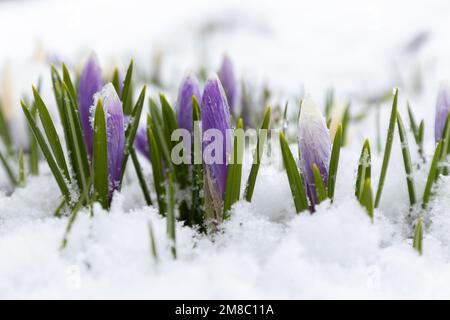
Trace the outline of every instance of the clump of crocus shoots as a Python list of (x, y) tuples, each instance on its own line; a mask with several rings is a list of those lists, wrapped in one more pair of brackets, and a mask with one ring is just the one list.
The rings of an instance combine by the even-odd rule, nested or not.
[(316, 167), (321, 177), (324, 186), (328, 185), (328, 176), (331, 148), (331, 143), (328, 129), (324, 118), (318, 108), (310, 98), (307, 98), (302, 101), (298, 127), (299, 164), (303, 180), (312, 210), (314, 210), (314, 206), (318, 203), (316, 183), (314, 172), (314, 167)]

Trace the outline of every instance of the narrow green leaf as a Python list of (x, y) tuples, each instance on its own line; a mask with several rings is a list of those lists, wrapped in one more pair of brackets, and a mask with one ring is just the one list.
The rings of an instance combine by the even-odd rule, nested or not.
[(66, 184), (66, 182), (46, 142), (40, 130), (37, 126), (30, 112), (23, 101), (21, 101), (21, 105), (29, 126), (33, 133), (46, 159), (50, 169), (59, 187), (61, 192), (65, 198), (68, 204), (71, 200), (69, 190)]
[(415, 228), (414, 234), (413, 247), (421, 256), (423, 252), (423, 224), (422, 217), (419, 217), (417, 224)]
[(149, 103), (150, 101), (150, 112), (152, 121), (151, 124), (154, 136), (159, 150), (166, 166), (171, 173), (175, 171), (170, 152), (170, 145), (167, 144), (167, 140), (166, 138), (165, 131), (162, 118), (157, 106), (154, 100), (150, 98)]
[(443, 146), (443, 141), (441, 140), (437, 146), (436, 148), (430, 168), (422, 200), (422, 208), (426, 208), (427, 205), (431, 196), (431, 192), (433, 184), (437, 175), (438, 169), (438, 162), (439, 162)]
[(407, 108), (410, 125), (412, 131), (417, 143), (418, 143), (418, 141), (417, 139), (419, 135), (419, 132), (417, 124), (412, 110), (410, 104), (408, 100), (407, 104)]
[(397, 107), (398, 93), (398, 89), (396, 89), (395, 92), (390, 119), (385, 148), (381, 171), (376, 194), (375, 203), (375, 208), (378, 207), (384, 185), (385, 179), (387, 172), (391, 151), (392, 147), (393, 139), (395, 128), (395, 124), (397, 116)]
[(3, 107), (0, 100), (0, 136), (8, 151), (8, 154), (11, 155), (14, 153), (14, 149), (11, 137), (10, 130), (9, 126), (5, 119), (3, 111)]
[(127, 70), (126, 76), (124, 82), (122, 93), (121, 100), (123, 104), (123, 110), (125, 115), (127, 115), (131, 114), (132, 110), (131, 99), (131, 85), (133, 70), (134, 65), (134, 61), (132, 59)]
[(154, 234), (153, 227), (151, 221), (149, 221), (148, 226), (151, 253), (156, 262), (160, 261), (159, 260), (159, 256), (158, 255), (156, 242)]
[(134, 148), (130, 148), (130, 155), (138, 178), (139, 184), (143, 193), (145, 201), (148, 206), (152, 205), (152, 201), (150, 195), (150, 193), (147, 187), (147, 184), (145, 180), (144, 175)]
[(93, 149), (92, 170), (94, 190), (95, 199), (101, 204), (104, 209), (107, 209), (109, 205), (108, 171), (107, 139), (106, 124), (105, 115), (101, 100), (99, 100), (95, 111), (95, 115), (93, 137)]
[(125, 134), (125, 141), (124, 156), (122, 162), (122, 169), (121, 182), (123, 179), (129, 155), (134, 146), (134, 142), (139, 125), (141, 115), (145, 98), (146, 86), (144, 85), (135, 106), (132, 111), (131, 116), (131, 123), (127, 127)]
[(409, 197), (411, 206), (415, 204), (417, 200), (416, 199), (415, 185), (414, 184), (412, 165), (410, 153), (407, 138), (406, 131), (403, 122), (401, 118), (400, 113), (397, 112), (397, 125), (398, 127), (402, 153), (406, 176)]
[(59, 74), (55, 67), (52, 64), (51, 69), (51, 73), (53, 88), (54, 95), (60, 118), (62, 127), (64, 132), (64, 136), (66, 144), (66, 149), (69, 156), (69, 161), (73, 170), (74, 160), (73, 162), (74, 155), (71, 153), (74, 149), (73, 142), (71, 139), (71, 130), (69, 124), (68, 115), (67, 117), (68, 112), (66, 109), (66, 104), (64, 101), (63, 87), (63, 83)]
[(313, 172), (315, 184), (316, 194), (317, 204), (321, 203), (323, 201), (327, 198), (327, 194), (325, 186), (321, 175), (319, 169), (315, 163), (313, 165)]
[(366, 139), (363, 146), (359, 160), (355, 193), (356, 197), (359, 199), (361, 198), (364, 186), (364, 182), (365, 182), (367, 178), (371, 178), (371, 154), (369, 141), (370, 140)]
[[(28, 127), (28, 132), (30, 144), (30, 150), (29, 159), (30, 173), (36, 177), (39, 173), (39, 148), (38, 143), (31, 129), (29, 128)], [(30, 113), (32, 118), (34, 122), (36, 121), (37, 113), (37, 108), (34, 102), (30, 109)]]
[(53, 214), (54, 217), (59, 218), (62, 216), (62, 212), (66, 205), (66, 201), (67, 200), (63, 199), (55, 210)]
[(270, 106), (268, 106), (260, 129), (258, 133), (256, 149), (253, 159), (253, 163), (247, 181), (246, 188), (244, 193), (244, 197), (246, 201), (251, 202), (256, 182), (256, 180), (261, 162), (261, 158), (263, 154), (264, 148), (265, 143), (267, 139), (268, 128), (270, 123), (270, 115), (271, 111)]
[[(242, 161), (244, 146), (244, 141), (239, 141), (238, 135), (235, 133), (234, 135), (232, 157), (232, 163), (228, 164), (227, 169), (227, 178), (224, 199), (223, 211), (224, 215), (224, 220), (228, 218), (227, 212), (231, 209), (232, 205), (238, 201), (240, 197), (241, 180), (242, 172)], [(236, 130), (242, 130), (243, 126), (243, 122), (241, 118), (239, 118)]]
[(293, 156), (285, 139), (284, 135), (281, 131), (279, 136), (280, 142), (281, 151), (285, 168), (289, 182), (291, 191), (295, 205), (297, 213), (308, 209), (308, 202), (304, 188), (303, 183)]
[(2, 153), (0, 150), (0, 161), (2, 164), (10, 181), (13, 186), (16, 186), (18, 183), (14, 173), (6, 158)]
[(372, 223), (373, 223), (374, 214), (373, 197), (370, 177), (365, 180), (361, 198), (359, 199), (362, 206), (365, 207), (370, 218)]
[(63, 81), (63, 100), (65, 116), (68, 121), (68, 131), (70, 142), (69, 146), (72, 148), (69, 152), (73, 170), (75, 171), (76, 179), (81, 192), (88, 192), (87, 185), (87, 178), (89, 175), (89, 166), (86, 148), (83, 137), (77, 104), (74, 102), (74, 98), (70, 95), (70, 90)]
[(342, 128), (343, 126), (342, 133), (341, 144), (344, 145), (347, 143), (347, 137), (348, 127), (350, 123), (350, 103), (348, 103), (345, 109), (342, 119)]
[(334, 91), (331, 87), (327, 92), (326, 96), (325, 107), (325, 115), (327, 124), (329, 124), (331, 121), (331, 115), (332, 109), (334, 102)]
[(440, 158), (440, 162), (442, 163), (442, 167), (438, 166), (438, 170), (435, 179), (437, 179), (438, 175), (442, 173), (445, 175), (449, 174), (448, 173), (448, 167), (446, 164), (446, 159), (450, 150), (450, 145), (449, 147), (450, 139), (450, 112), (447, 116), (443, 132), (442, 138), (443, 144), (441, 153)]
[(170, 247), (173, 259), (176, 259), (176, 228), (175, 221), (176, 223), (175, 212), (175, 191), (173, 177), (172, 173), (169, 173), (168, 176), (167, 193), (168, 197), (167, 202), (167, 233), (169, 238), (171, 242)]
[(178, 129), (178, 127), (175, 114), (172, 108), (166, 98), (163, 94), (159, 95), (160, 99), (162, 115), (162, 118), (165, 129), (167, 142), (167, 145), (171, 146), (173, 143), (171, 140), (171, 134), (173, 130)]
[[(287, 114), (288, 106), (288, 102), (286, 102), (283, 113), (282, 131), (283, 135), (286, 135), (286, 131), (288, 127), (288, 119)], [(301, 106), (301, 103), (300, 104)]]
[(87, 199), (86, 198), (86, 194), (82, 194), (75, 205), (72, 207), (66, 229), (64, 233), (62, 242), (61, 243), (60, 250), (61, 250), (65, 249), (68, 243), (68, 238), (69, 234), (72, 229), (74, 222), (75, 222), (78, 215), (79, 210), (82, 208), (83, 204)]
[(334, 196), (336, 180), (339, 162), (340, 152), (342, 144), (342, 135), (343, 127), (340, 123), (336, 131), (333, 143), (332, 150), (330, 158), (329, 170), (328, 183), (328, 196), (333, 202)]
[[(178, 126), (175, 114), (172, 108), (163, 94), (160, 94), (160, 98), (162, 114), (162, 118), (166, 140), (166, 145), (171, 153), (173, 147), (179, 142), (177, 141), (172, 141), (171, 136), (174, 130), (178, 129)], [(188, 168), (186, 164), (181, 163), (181, 164), (174, 165), (174, 171), (173, 169), (174, 177), (182, 189), (188, 185)]]
[(203, 167), (201, 153), (201, 138), (202, 131), (201, 124), (201, 113), (199, 103), (194, 95), (192, 99), (193, 115), (192, 117), (193, 121), (193, 135), (191, 153), (191, 158), (193, 162), (192, 179), (192, 201), (191, 212), (188, 221), (188, 225), (192, 226), (194, 224), (203, 225), (204, 216), (203, 211)]
[(18, 184), (18, 186), (23, 187), (24, 187), (26, 182), (25, 181), (26, 176), (25, 175), (25, 167), (24, 158), (24, 154), (22, 150), (20, 150), (19, 153), (18, 163), (19, 165)]
[(418, 151), (421, 157), (423, 162), (426, 162), (426, 159), (424, 155), (423, 138), (424, 140), (424, 120), (421, 120), (418, 131)]
[(119, 72), (117, 67), (115, 67), (114, 70), (112, 79), (112, 83), (115, 89), (118, 96), (121, 96), (121, 92), (120, 87), (121, 87), (120, 83)]
[(47, 108), (45, 104), (34, 86), (32, 88), (35, 104), (37, 108), (39, 116), (43, 126), (47, 139), (59, 168), (61, 169), (66, 179), (70, 181), (69, 171), (66, 163), (64, 153), (60, 141), (59, 136), (54, 125), (53, 121)]
[(148, 115), (147, 120), (147, 129), (148, 139), (150, 154), (150, 158), (152, 167), (154, 183), (155, 191), (157, 195), (157, 199), (160, 215), (164, 216), (166, 212), (165, 203), (164, 178), (160, 154), (158, 146), (156, 142), (154, 133), (152, 127), (152, 119), (150, 115)]
[(75, 101), (75, 105), (76, 109), (78, 109), (77, 96), (77, 91), (76, 91), (70, 76), (70, 74), (65, 64), (63, 62), (62, 66), (63, 72), (63, 81), (72, 99), (73, 98)]

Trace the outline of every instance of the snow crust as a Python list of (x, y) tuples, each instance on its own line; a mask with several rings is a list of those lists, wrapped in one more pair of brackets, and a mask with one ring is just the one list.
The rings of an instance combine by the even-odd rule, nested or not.
[[(208, 237), (177, 223), (177, 261), (171, 259), (165, 221), (153, 207), (146, 207), (133, 170), (128, 170), (122, 192), (115, 197), (111, 212), (107, 213), (95, 206), (93, 218), (81, 211), (74, 224), (65, 249), (60, 249), (68, 218), (55, 219), (52, 215), (60, 200), (58, 189), (45, 164), (41, 163), (41, 177), (27, 177), (27, 186), (9, 194), (5, 172), (0, 172), (0, 290), (0, 298), (122, 298), (179, 299), (360, 298), (450, 298), (450, 177), (438, 180), (435, 195), (424, 217), (424, 254), (421, 258), (412, 248), (412, 225), (421, 211), (417, 207), (410, 212), (400, 145), (396, 134), (382, 199), (373, 224), (353, 196), (357, 165), (364, 138), (369, 138), (373, 152), (374, 186), (379, 174), (383, 154), (376, 152), (376, 111), (370, 110), (366, 119), (349, 127), (347, 146), (342, 149), (334, 203), (325, 202), (318, 206), (314, 215), (296, 215), (286, 175), (278, 166), (263, 166), (259, 174), (252, 203), (240, 202), (233, 207), (230, 220), (225, 222), (217, 234)], [(105, 66), (116, 63), (125, 67), (130, 57), (136, 57), (136, 65), (147, 68), (150, 54), (160, 49), (167, 55), (161, 73), (171, 100), (175, 102), (177, 86), (184, 74), (202, 64), (213, 70), (218, 68), (224, 51), (235, 61), (238, 74), (256, 85), (269, 84), (276, 98), (288, 99), (294, 107), (301, 88), (320, 104), (328, 87), (335, 87), (338, 101), (352, 100), (352, 109), (356, 114), (365, 108), (360, 97), (377, 95), (394, 87), (400, 87), (399, 110), (407, 124), (406, 99), (410, 101), (417, 119), (425, 119), (425, 149), (427, 164), (422, 164), (412, 136), (407, 133), (415, 169), (414, 177), (419, 198), (422, 194), (434, 145), (434, 110), (439, 84), (450, 76), (450, 47), (447, 40), (449, 3), (445, 1), (378, 2), (373, 5), (356, 1), (273, 2), (255, 1), (216, 2), (196, 1), (175, 12), (173, 2), (148, 2), (146, 11), (142, 2), (131, 0), (116, 3), (99, 1), (45, 1), (0, 3), (0, 29), (12, 32), (0, 35), (0, 42), (10, 44), (0, 51), (0, 69), (7, 65), (13, 70), (11, 82), (15, 101), (43, 74), (43, 99), (53, 101), (48, 67), (35, 57), (37, 42), (51, 53), (51, 58), (75, 63), (94, 49)], [(25, 126), (19, 108), (11, 112), (16, 140), (26, 146)], [(380, 105), (381, 145), (384, 145), (391, 100)], [(229, 26), (206, 40), (199, 32), (205, 21)], [(417, 52), (406, 52), (407, 44), (422, 32), (429, 34), (429, 41)], [(151, 254), (148, 227), (150, 221), (155, 233), (160, 261), (155, 261)], [(417, 70), (421, 72), (422, 90), (418, 92), (412, 75)], [(152, 184), (150, 166), (142, 159), (147, 181)], [(292, 141), (292, 153), (297, 155), (297, 144)], [(62, 27), (55, 29), (50, 16)], [(250, 166), (244, 166), (244, 182)], [(158, 92), (149, 87), (150, 94), (156, 96)], [(57, 115), (53, 104), (52, 115)]]

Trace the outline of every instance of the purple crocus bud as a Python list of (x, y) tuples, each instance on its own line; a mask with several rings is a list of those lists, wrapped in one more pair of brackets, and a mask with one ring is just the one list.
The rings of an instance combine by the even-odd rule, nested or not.
[(135, 138), (135, 146), (139, 153), (140, 153), (144, 156), (149, 160), (150, 160), (150, 152), (149, 147), (146, 127), (140, 127), (137, 132)]
[(114, 87), (111, 83), (107, 83), (94, 97), (95, 103), (91, 110), (94, 110), (98, 99), (101, 99), (105, 114), (106, 119), (107, 141), (108, 166), (109, 188), (110, 196), (116, 190), (120, 188), (120, 183), (122, 171), (122, 162), (124, 154), (125, 131), (124, 128), (124, 117), (122, 103)]
[(235, 107), (237, 95), (237, 85), (234, 73), (233, 65), (229, 57), (225, 55), (223, 59), (221, 67), (219, 73), (219, 77), (221, 81), (223, 86), (230, 106), (232, 111), (235, 112)]
[(320, 111), (311, 99), (307, 98), (302, 101), (299, 122), (298, 136), (299, 152), (299, 161), (300, 169), (304, 182), (309, 200), (313, 209), (316, 203), (316, 193), (313, 170), (313, 165), (316, 164), (320, 172), (325, 186), (327, 186), (328, 178), (329, 161), (331, 150), (331, 145), (329, 133), (325, 120)]
[[(223, 87), (216, 75), (207, 80), (204, 88), (201, 106), (203, 141), (203, 154), (205, 174), (205, 204), (207, 214), (217, 221), (222, 220), (222, 209), (227, 177), (227, 161), (231, 150), (230, 141), (227, 136), (231, 128), (230, 119), (230, 110)], [(218, 147), (211, 154), (210, 144)]]
[(96, 57), (93, 53), (89, 58), (82, 71), (80, 77), (78, 91), (78, 99), (79, 109), (84, 138), (88, 153), (91, 158), (92, 154), (92, 145), (93, 147), (92, 138), (93, 134), (90, 122), (91, 113), (90, 109), (93, 103), (94, 94), (102, 88), (102, 78), (101, 71)]
[(177, 119), (179, 128), (185, 129), (192, 133), (192, 99), (194, 95), (198, 101), (201, 101), (201, 95), (200, 90), (199, 83), (197, 79), (194, 75), (188, 75), (182, 82), (180, 86), (178, 97), (178, 110)]
[(443, 133), (447, 117), (450, 110), (450, 88), (446, 86), (442, 86), (439, 92), (436, 105), (435, 124), (435, 142), (437, 143), (441, 140)]

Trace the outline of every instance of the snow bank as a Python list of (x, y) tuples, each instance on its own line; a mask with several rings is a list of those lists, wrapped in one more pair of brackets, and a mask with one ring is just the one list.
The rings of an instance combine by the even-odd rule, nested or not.
[[(322, 202), (314, 215), (296, 215), (285, 173), (275, 166), (263, 166), (257, 180), (253, 203), (240, 202), (233, 208), (230, 220), (224, 223), (218, 233), (207, 236), (177, 224), (177, 261), (171, 258), (165, 233), (166, 223), (154, 208), (145, 206), (133, 171), (129, 170), (122, 193), (115, 197), (111, 212), (107, 213), (96, 207), (92, 219), (87, 212), (80, 212), (69, 235), (67, 248), (60, 249), (68, 218), (58, 219), (51, 217), (60, 200), (55, 182), (42, 163), (43, 176), (28, 178), (26, 188), (18, 189), (11, 195), (0, 193), (0, 298), (274, 298), (450, 298), (450, 215), (449, 178), (441, 178), (436, 187), (436, 194), (425, 217), (424, 254), (421, 258), (412, 248), (411, 223), (418, 215), (417, 209), (410, 212), (400, 148), (396, 135), (382, 200), (373, 225), (353, 196), (357, 162), (364, 138), (370, 138), (372, 149), (376, 150), (376, 113), (370, 110), (366, 119), (350, 127), (348, 145), (342, 150), (334, 203)], [(320, 104), (326, 88), (333, 86), (341, 103), (352, 98), (355, 114), (364, 108), (360, 95), (374, 95), (394, 86), (401, 86), (399, 106), (406, 123), (405, 102), (409, 98), (418, 119), (426, 119), (426, 158), (431, 158), (434, 145), (433, 138), (434, 105), (440, 80), (448, 79), (450, 46), (446, 42), (448, 2), (443, 1), (420, 2), (396, 3), (385, 1), (371, 7), (356, 1), (289, 4), (239, 1), (240, 9), (233, 3), (204, 6), (202, 1), (187, 5), (182, 17), (158, 3), (149, 3), (147, 10), (139, 9), (143, 2), (134, 1), (118, 4), (93, 0), (61, 3), (55, 1), (0, 3), (0, 29), (12, 32), (0, 35), (0, 41), (10, 45), (0, 52), (0, 66), (12, 60), (16, 98), (27, 92), (40, 73), (46, 72), (43, 83), (45, 101), (52, 101), (48, 71), (29, 59), (38, 38), (52, 54), (70, 62), (76, 61), (93, 47), (105, 66), (115, 59), (125, 64), (130, 56), (136, 57), (137, 65), (145, 67), (151, 53), (159, 47), (168, 55), (163, 72), (164, 81), (175, 86), (167, 89), (174, 99), (178, 81), (186, 71), (203, 64), (214, 70), (225, 51), (236, 61), (240, 75), (256, 84), (268, 83), (281, 100), (289, 99), (294, 107), (301, 86)], [(204, 20), (229, 24), (230, 30), (220, 32), (203, 41), (198, 32)], [(413, 54), (404, 52), (405, 45), (421, 31), (430, 33), (430, 39), (425, 48)], [(418, 196), (422, 194), (429, 162), (414, 172)], [(423, 89), (414, 92), (409, 71), (417, 67), (423, 72)], [(381, 131), (384, 140), (390, 109), (390, 101), (380, 107)], [(159, 256), (158, 262), (151, 255), (148, 222), (153, 224)], [(373, 177), (378, 179), (382, 156), (374, 150)], [(410, 135), (413, 161), (418, 166), (420, 159)], [(58, 29), (51, 23), (30, 27), (49, 20), (50, 15), (57, 16)], [(149, 165), (143, 164), (150, 184)], [(20, 127), (16, 130), (19, 137), (24, 134)], [(64, 14), (73, 14), (67, 22)], [(0, 179), (6, 179), (2, 171)]]

